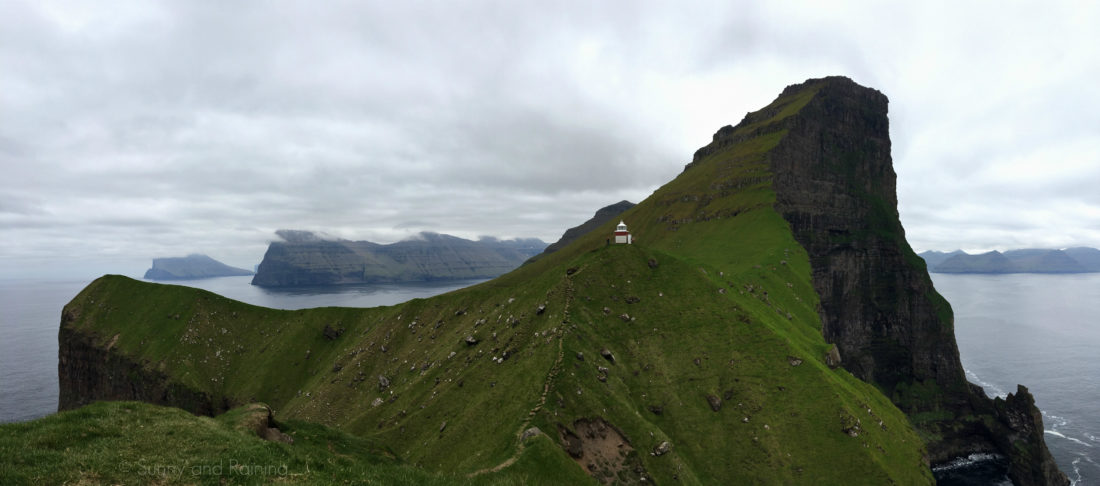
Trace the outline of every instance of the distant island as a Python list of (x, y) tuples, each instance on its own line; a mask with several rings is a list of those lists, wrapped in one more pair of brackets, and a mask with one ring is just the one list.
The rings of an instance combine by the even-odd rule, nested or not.
[(1100, 272), (1100, 250), (1088, 247), (1078, 247), (1061, 250), (1047, 249), (1021, 249), (1002, 252), (996, 251), (972, 255), (960, 250), (949, 252), (927, 251), (919, 254), (925, 261), (930, 272), (939, 273), (972, 273), (995, 274), (1020, 273), (1085, 273)]
[(150, 280), (180, 280), (232, 276), (244, 276), (253, 275), (255, 272), (230, 266), (216, 260), (206, 255), (200, 254), (192, 254), (185, 257), (155, 258), (151, 268), (146, 271), (144, 278)]
[(354, 284), (361, 283), (407, 282), (458, 279), (491, 278), (514, 269), (531, 257), (543, 251), (547, 243), (535, 238), (507, 240), (485, 237), (475, 241), (438, 233), (423, 232), (413, 238), (390, 244), (338, 239), (326, 239), (312, 232), (295, 230), (280, 230), (275, 233), (282, 239), (271, 243), (252, 281), (253, 285), (269, 287)]

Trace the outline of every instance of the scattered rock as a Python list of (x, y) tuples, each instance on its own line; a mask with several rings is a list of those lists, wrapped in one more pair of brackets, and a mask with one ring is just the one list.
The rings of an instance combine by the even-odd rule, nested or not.
[(600, 352), (601, 356), (611, 363), (614, 364), (615, 360), (615, 358), (611, 351), (606, 348), (602, 348)]
[(658, 261), (654, 258), (649, 258), (647, 263), (650, 268), (657, 268), (658, 266)]
[(566, 275), (572, 275), (577, 272), (578, 268), (576, 267), (571, 267), (566, 270)]
[(535, 313), (536, 315), (540, 315), (544, 313), (546, 309), (546, 304), (541, 304), (536, 308)]
[(631, 304), (640, 302), (640, 298), (636, 296), (628, 296), (624, 299), (627, 304)]
[(265, 405), (257, 403), (249, 406), (237, 427), (251, 430), (261, 438), (268, 441), (285, 443), (290, 444), (294, 442), (293, 438), (279, 430), (273, 416), (271, 409)]
[(792, 356), (788, 356), (788, 361), (791, 366), (798, 366), (802, 364), (803, 360), (799, 358)]
[(658, 416), (663, 415), (663, 407), (659, 405), (651, 405), (646, 408), (650, 411), (650, 412)]
[(382, 391), (389, 387), (391, 383), (389, 379), (383, 375), (379, 375), (379, 387), (380, 391)]
[(606, 315), (607, 315), (611, 313), (611, 309), (607, 307), (603, 307), (602, 312)]
[(472, 335), (468, 335), (464, 340), (467, 345), (471, 346), (475, 345), (479, 343), (479, 340), (477, 339)]
[(443, 421), (439, 429), (439, 432), (442, 433), (446, 427), (447, 425), (447, 421)]
[(830, 349), (825, 356), (825, 362), (830, 368), (834, 369), (840, 366), (841, 362), (841, 358), (837, 345), (833, 344)]
[(693, 363), (697, 366), (701, 366), (701, 360), (699, 357), (695, 357), (697, 358), (694, 358)]
[(715, 395), (707, 395), (706, 399), (711, 408), (714, 412), (718, 412), (721, 409), (722, 401), (720, 398)]
[(653, 451), (652, 455), (657, 456), (661, 456), (670, 452), (671, 448), (668, 441), (663, 441), (655, 447)]
[(333, 365), (332, 372), (339, 372), (342, 368), (342, 364), (338, 363), (336, 363)]
[(861, 430), (858, 424), (854, 426), (842, 430), (846, 433), (851, 437), (858, 437), (861, 431)]
[(625, 322), (630, 322), (632, 317), (625, 313), (622, 314), (618, 317)]
[(379, 397), (380, 398), (375, 398), (371, 403), (372, 408), (373, 407), (377, 407), (383, 404), (383, 400)]
[(543, 433), (538, 427), (531, 427), (522, 432), (520, 438), (521, 442), (533, 437)]
[(724, 288), (719, 288), (718, 291), (719, 294), (724, 294), (726, 293), (726, 289)]
[(584, 361), (584, 357), (583, 352), (577, 352), (576, 355), (576, 359), (580, 361)]

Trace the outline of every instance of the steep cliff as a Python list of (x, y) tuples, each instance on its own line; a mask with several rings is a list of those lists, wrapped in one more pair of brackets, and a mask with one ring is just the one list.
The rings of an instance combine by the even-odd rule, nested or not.
[[(1010, 401), (1022, 403), (1027, 413), (1007, 413), (1001, 406), (990, 412), (991, 399), (966, 381), (954, 337), (952, 312), (948, 303), (934, 290), (923, 261), (909, 248), (897, 213), (896, 178), (891, 162), (887, 98), (878, 91), (860, 86), (846, 78), (832, 77), (789, 86), (771, 107), (750, 115), (736, 127), (719, 130), (712, 143), (698, 152), (695, 159), (748, 138), (783, 132), (782, 138), (767, 155), (767, 164), (774, 175), (775, 207), (788, 222), (796, 239), (809, 253), (814, 287), (820, 297), (821, 327), (826, 341), (837, 345), (843, 366), (861, 379), (875, 384), (900, 407), (927, 436), (933, 461), (942, 461), (971, 449), (997, 450), (1011, 459), (1010, 477), (1019, 485), (1068, 483), (1051, 460), (1042, 437), (1042, 419), (1024, 387)], [(775, 117), (809, 91), (814, 96), (791, 115), (769, 124), (760, 120)], [(980, 417), (994, 417), (991, 423)]]
[(144, 274), (144, 279), (157, 280), (170, 280), (195, 279), (230, 276), (241, 276), (254, 275), (252, 271), (229, 266), (208, 256), (199, 254), (194, 254), (184, 257), (160, 258), (153, 259), (152, 267)]
[(119, 335), (108, 337), (73, 328), (67, 325), (80, 317), (81, 308), (74, 306), (66, 308), (59, 334), (58, 374), (59, 380), (59, 411), (76, 409), (95, 401), (108, 400), (135, 400), (181, 408), (195, 414), (216, 415), (229, 409), (231, 404), (224, 399), (212, 397), (208, 392), (199, 390), (182, 382), (145, 362), (136, 361), (129, 354), (112, 352)]
[(308, 232), (296, 232), (293, 238), (271, 243), (252, 281), (253, 285), (273, 287), (292, 286), (484, 278), (494, 277), (513, 269), (545, 247), (545, 243), (536, 239), (502, 240), (487, 238), (475, 241), (434, 233), (421, 233), (419, 237), (385, 245), (365, 241), (327, 240), (310, 236)]

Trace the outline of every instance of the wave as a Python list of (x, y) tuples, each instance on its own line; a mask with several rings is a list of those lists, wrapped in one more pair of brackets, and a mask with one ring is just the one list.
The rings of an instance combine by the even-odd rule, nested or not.
[(1044, 430), (1044, 433), (1052, 435), (1090, 448), (1094, 446), (1086, 442), (1076, 438), (1067, 436), (1055, 430)]
[(1077, 478), (1070, 478), (1070, 486), (1077, 486), (1082, 478), (1080, 470), (1079, 465), (1081, 458), (1079, 457), (1073, 460), (1071, 464), (1073, 468), (1073, 471)]
[(996, 385), (983, 380), (975, 373), (969, 370), (965, 370), (966, 375), (970, 381), (982, 387), (986, 391), (987, 395), (992, 393), (992, 397), (1006, 398), (1007, 394), (1003, 389)]
[(1052, 428), (1062, 427), (1066, 426), (1070, 422), (1066, 418), (1059, 416), (1047, 413), (1046, 411), (1041, 411), (1042, 416), (1045, 423), (1051, 424)]
[(946, 463), (935, 466), (931, 469), (935, 472), (943, 472), (968, 467), (982, 462), (1004, 460), (1005, 456), (993, 453), (975, 453), (968, 456), (956, 458)]

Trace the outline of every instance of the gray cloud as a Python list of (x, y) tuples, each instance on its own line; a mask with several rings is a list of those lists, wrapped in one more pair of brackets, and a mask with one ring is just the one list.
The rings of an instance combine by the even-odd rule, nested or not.
[(602, 206), (623, 199), (639, 201), (674, 176), (716, 129), (771, 101), (785, 85), (828, 74), (846, 74), (889, 95), (900, 208), (909, 239), (917, 249), (982, 249), (1033, 246), (1100, 245), (1100, 134), (1100, 93), (1090, 87), (1100, 70), (1097, 7), (1070, 3), (963, 5), (930, 3), (895, 5), (704, 2), (673, 6), (652, 2), (569, 2), (538, 6), (509, 2), (424, 3), (420, 2), (282, 2), (258, 8), (223, 2), (14, 2), (0, 2), (0, 255), (0, 273), (37, 273), (52, 265), (58, 274), (140, 273), (153, 257), (203, 252), (243, 268), (257, 263), (277, 228), (305, 229), (341, 238), (395, 241), (427, 229), (461, 236), (536, 237), (551, 240)]

